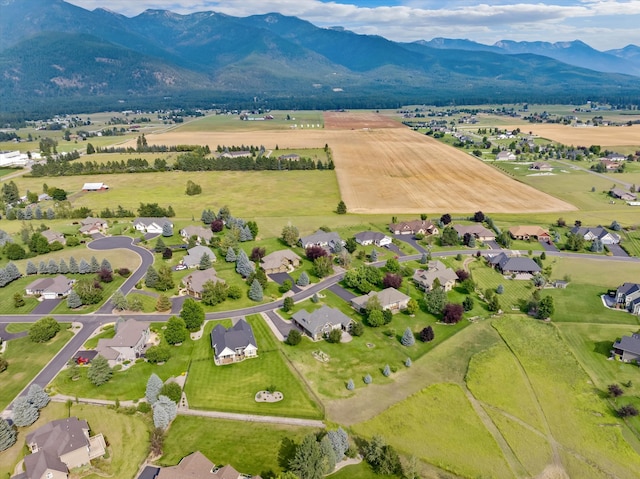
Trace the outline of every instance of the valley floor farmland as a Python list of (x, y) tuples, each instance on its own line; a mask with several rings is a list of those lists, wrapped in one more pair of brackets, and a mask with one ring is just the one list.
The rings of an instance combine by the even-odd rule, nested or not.
[[(339, 127), (344, 125), (344, 129), (314, 129), (282, 131), (268, 131), (224, 132), (218, 131), (182, 132), (179, 128), (171, 132), (147, 136), (147, 143), (165, 145), (192, 144), (208, 145), (213, 150), (219, 145), (264, 145), (266, 149), (285, 148), (319, 148), (327, 144), (332, 148), (341, 196), (352, 213), (418, 213), (429, 211), (469, 212), (479, 210), (498, 213), (529, 212), (552, 212), (575, 210), (572, 205), (513, 180), (471, 156), (399, 125), (391, 129), (392, 120), (382, 116), (380, 123), (387, 127), (379, 129), (357, 129), (376, 115), (371, 113), (363, 119), (361, 114), (340, 113)], [(331, 117), (326, 124), (334, 124)], [(378, 124), (372, 118), (371, 125)]]
[(640, 143), (640, 126), (636, 125), (632, 126), (616, 127), (612, 126), (586, 127), (575, 127), (557, 124), (528, 124), (525, 126), (521, 125), (515, 126), (507, 126), (506, 129), (511, 129), (520, 128), (523, 132), (530, 131), (535, 135), (567, 145), (582, 146), (599, 145), (603, 147), (628, 145), (635, 146)]

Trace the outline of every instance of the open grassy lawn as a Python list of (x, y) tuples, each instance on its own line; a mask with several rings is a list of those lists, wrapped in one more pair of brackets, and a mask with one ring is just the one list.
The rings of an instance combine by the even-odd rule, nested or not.
[(355, 425), (353, 429), (359, 434), (370, 437), (376, 434), (384, 436), (390, 444), (403, 453), (413, 455), (446, 470), (464, 477), (488, 476), (498, 478), (510, 478), (514, 476), (510, 470), (498, 445), (482, 424), (459, 385), (443, 383), (430, 386), (400, 403), (396, 404), (370, 421)]
[[(0, 301), (0, 314), (26, 314), (31, 312), (39, 303), (35, 297), (27, 296), (25, 294), (25, 287), (36, 279), (33, 277), (22, 277), (2, 287), (2, 301)], [(14, 304), (13, 298), (16, 293), (18, 293), (22, 295), (25, 302), (24, 306), (16, 308)]]
[(72, 332), (67, 328), (71, 325), (61, 322), (61, 331), (52, 339), (46, 343), (33, 343), (28, 336), (8, 341), (6, 350), (3, 356), (9, 363), (8, 369), (2, 373), (0, 392), (0, 409), (4, 409), (58, 352), (72, 337)]
[[(56, 314), (87, 314), (95, 311), (100, 308), (109, 297), (115, 293), (118, 288), (127, 280), (121, 276), (114, 274), (113, 277), (113, 281), (108, 283), (100, 283), (103, 290), (103, 299), (99, 304), (84, 305), (76, 309), (69, 308), (66, 300), (61, 301), (54, 309), (51, 313)], [(83, 276), (96, 277), (92, 274), (87, 275), (73, 274), (69, 274), (68, 278), (81, 279)]]
[[(147, 381), (151, 374), (155, 373), (164, 381), (170, 377), (176, 377), (187, 371), (194, 343), (191, 339), (187, 339), (181, 346), (171, 346), (171, 357), (164, 365), (155, 365), (142, 361), (138, 362), (125, 370), (115, 371), (107, 384), (99, 387), (90, 383), (86, 377), (89, 366), (80, 367), (81, 375), (79, 380), (73, 381), (63, 372), (56, 377), (52, 384), (52, 388), (58, 393), (81, 398), (93, 398), (113, 400), (136, 400), (144, 397)], [(151, 327), (159, 329), (163, 324), (157, 323)], [(105, 336), (110, 332), (106, 330)]]
[[(239, 115), (208, 115), (189, 122), (178, 127), (175, 131), (182, 132), (211, 131), (242, 131), (282, 129), (289, 129), (296, 125), (299, 127), (313, 124), (316, 128), (324, 126), (323, 112), (319, 111), (270, 111), (270, 113), (275, 119), (262, 121), (244, 121), (240, 120)], [(256, 118), (260, 118), (264, 115), (255, 115)], [(289, 114), (289, 120), (286, 119)], [(211, 147), (215, 148), (216, 144)]]
[(185, 456), (198, 450), (217, 465), (229, 464), (242, 473), (259, 474), (263, 477), (271, 477), (283, 471), (294, 444), (299, 444), (306, 435), (317, 432), (311, 428), (224, 420), (201, 417), (179, 416), (171, 424), (164, 443), (164, 455), (157, 461), (161, 465), (175, 465)]
[(484, 262), (471, 262), (470, 269), (473, 279), (483, 292), (489, 288), (495, 291), (500, 284), (505, 288), (503, 294), (498, 295), (500, 303), (501, 309), (508, 312), (514, 309), (518, 309), (521, 300), (528, 300), (531, 296), (534, 290), (533, 282), (529, 280), (516, 280), (512, 279), (508, 276), (504, 276), (489, 266)]
[(100, 328), (99, 332), (87, 340), (83, 346), (83, 349), (95, 349), (99, 340), (102, 339), (112, 339), (115, 335), (115, 323), (104, 326)]
[(21, 169), (11, 168), (0, 168), (0, 177), (21, 171)]
[(576, 259), (572, 258), (560, 258), (554, 257), (551, 261), (553, 278), (561, 279), (565, 276), (568, 275), (572, 281), (582, 284), (597, 285), (604, 291), (609, 288), (615, 289), (624, 282), (637, 282), (640, 275), (640, 263), (615, 261), (611, 262), (601, 260), (589, 259), (588, 257)]
[(554, 438), (564, 447), (579, 453), (601, 469), (620, 478), (634, 478), (640, 468), (640, 457), (622, 433), (622, 422), (614, 414), (609, 404), (599, 396), (598, 390), (594, 390), (592, 383), (553, 325), (545, 324), (532, 319), (518, 316), (513, 316), (496, 320), (493, 324), (521, 364), (540, 404)]
[[(265, 322), (258, 316), (251, 316), (246, 319), (252, 326), (258, 345), (258, 357), (238, 363), (221, 366), (216, 366), (213, 361), (213, 354), (210, 343), (210, 333), (217, 322), (210, 322), (206, 325), (202, 339), (198, 340), (195, 344), (185, 388), (190, 407), (196, 409), (217, 410), (268, 415), (291, 416), (307, 418), (319, 418), (323, 415), (319, 407), (309, 396), (296, 373), (292, 371)], [(272, 385), (283, 394), (284, 400), (274, 403), (256, 403), (254, 394)], [(227, 320), (222, 323), (227, 327), (231, 326), (231, 321)]]

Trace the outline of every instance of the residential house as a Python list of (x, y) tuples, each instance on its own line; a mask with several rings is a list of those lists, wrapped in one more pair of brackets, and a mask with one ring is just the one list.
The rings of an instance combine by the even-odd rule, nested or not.
[(640, 333), (635, 333), (630, 336), (624, 336), (613, 344), (612, 354), (620, 356), (623, 362), (637, 361), (640, 365)]
[(427, 262), (427, 269), (417, 269), (414, 273), (413, 280), (419, 288), (425, 291), (430, 291), (433, 287), (433, 282), (437, 279), (445, 291), (450, 291), (454, 286), (457, 279), (457, 275), (453, 269), (449, 268), (444, 264), (438, 260)]
[(212, 230), (198, 225), (190, 225), (180, 230), (180, 234), (187, 242), (190, 238), (195, 236), (197, 243), (208, 242), (214, 237)]
[(53, 200), (51, 199), (53, 198), (46, 193), (42, 193), (38, 195), (38, 202)]
[(618, 198), (625, 201), (636, 201), (638, 196), (634, 193), (629, 192), (618, 188), (612, 188), (609, 192), (610, 195), (615, 198)]
[(620, 236), (615, 233), (608, 231), (600, 225), (596, 227), (575, 227), (570, 230), (571, 234), (582, 236), (586, 241), (592, 241), (596, 239), (600, 239), (604, 245), (614, 244), (618, 244), (620, 241)]
[(123, 322), (121, 321), (116, 322), (115, 329), (115, 336), (112, 338), (105, 338), (99, 339), (96, 348), (99, 354), (107, 359), (110, 365), (113, 366), (120, 362), (127, 361), (133, 361), (143, 355), (150, 333), (150, 323), (132, 319)]
[(257, 357), (258, 346), (251, 327), (244, 319), (240, 319), (231, 328), (227, 329), (219, 323), (212, 331), (211, 334), (211, 345), (214, 352), (214, 363), (217, 365), (224, 365), (242, 361), (245, 359)]
[(300, 155), (293, 153), (292, 154), (288, 154), (279, 156), (278, 158), (279, 160), (288, 161), (296, 161), (300, 160)]
[(213, 251), (209, 247), (198, 245), (194, 247), (187, 250), (187, 254), (182, 258), (182, 263), (189, 268), (195, 268), (199, 266), (203, 255), (208, 255), (212, 263), (216, 261), (216, 257)]
[(63, 298), (69, 295), (75, 282), (75, 280), (67, 278), (63, 275), (59, 275), (55, 277), (48, 277), (37, 279), (25, 287), (25, 294), (31, 296), (39, 296), (45, 299), (52, 299)]
[(25, 153), (22, 153), (18, 150), (14, 151), (0, 151), (0, 167), (17, 167), (26, 166), (29, 160), (29, 156)]
[(383, 247), (392, 243), (392, 238), (389, 236), (379, 232), (369, 231), (363, 231), (355, 235), (355, 239), (358, 244), (365, 246), (373, 244), (379, 247)]
[(317, 232), (311, 235), (300, 238), (299, 243), (300, 246), (305, 249), (312, 246), (319, 246), (327, 249), (333, 253), (337, 244), (344, 245), (345, 243), (336, 232), (325, 232), (319, 229)]
[(41, 232), (41, 233), (47, 240), (49, 244), (51, 244), (56, 241), (63, 245), (66, 244), (66, 240), (63, 234), (59, 232), (49, 229), (47, 230)]
[(517, 158), (515, 154), (509, 151), (500, 151), (496, 156), (495, 160), (498, 161), (515, 161)]
[(354, 298), (351, 301), (352, 306), (358, 311), (360, 312), (364, 311), (370, 298), (377, 297), (383, 310), (388, 310), (395, 312), (406, 309), (408, 302), (411, 298), (403, 293), (394, 288), (390, 287), (378, 292), (372, 291), (365, 295)]
[(347, 316), (338, 309), (324, 305), (319, 309), (309, 312), (303, 309), (299, 311), (292, 316), (292, 322), (300, 328), (310, 337), (314, 340), (319, 340), (330, 333), (333, 329), (341, 329), (345, 331), (349, 331), (352, 324), (353, 320)]
[(475, 237), (475, 239), (482, 241), (494, 241), (497, 235), (493, 231), (488, 229), (479, 223), (476, 223), (471, 225), (463, 225), (457, 224), (452, 227), (457, 231), (459, 238), (463, 238), (465, 234), (469, 233)]
[(164, 226), (167, 222), (173, 228), (173, 223), (169, 219), (165, 217), (160, 218), (156, 217), (141, 217), (137, 218), (133, 221), (133, 225), (136, 230), (146, 233), (157, 234), (161, 234)]
[(243, 151), (225, 151), (219, 154), (219, 157), (226, 158), (230, 158), (251, 157), (252, 155), (251, 151), (245, 150), (241, 150)]
[(101, 433), (92, 437), (89, 434), (90, 430), (87, 422), (76, 417), (51, 421), (26, 435), (26, 443), (31, 453), (24, 458), (24, 472), (13, 477), (13, 479), (68, 479), (69, 470), (89, 464), (91, 460), (102, 456), (106, 453), (106, 442)]
[(82, 186), (82, 191), (104, 191), (109, 189), (109, 186), (103, 183), (99, 182), (100, 183), (97, 182), (93, 183), (84, 183), (83, 188)]
[(633, 314), (640, 314), (640, 283), (624, 283), (616, 290), (616, 303), (617, 307), (627, 310)]
[(91, 235), (93, 234), (105, 232), (108, 226), (107, 222), (101, 218), (91, 217), (87, 217), (81, 221), (81, 227), (79, 231), (82, 234)]
[(551, 239), (548, 231), (538, 226), (525, 225), (523, 226), (518, 226), (510, 227), (509, 230), (510, 235), (513, 239), (520, 240), (527, 240), (534, 239), (542, 241), (549, 243)]
[(211, 281), (214, 283), (220, 282), (225, 283), (225, 281), (217, 276), (216, 269), (210, 268), (205, 270), (197, 270), (185, 276), (181, 281), (185, 288), (187, 294), (198, 299), (202, 299), (203, 286), (207, 281)]
[(260, 476), (252, 476), (240, 473), (231, 466), (227, 465), (222, 467), (217, 467), (198, 450), (182, 459), (177, 466), (161, 467), (156, 479), (261, 479)]
[(503, 253), (487, 257), (488, 263), (504, 274), (534, 274), (540, 272), (541, 270), (540, 266), (532, 259), (528, 257), (510, 257)]
[(549, 163), (543, 162), (535, 162), (531, 165), (530, 169), (540, 171), (549, 172), (553, 170), (553, 168)]
[(300, 265), (301, 258), (297, 254), (287, 248), (286, 250), (279, 250), (271, 253), (262, 258), (261, 265), (265, 272), (267, 274), (287, 272), (292, 270)]
[(418, 234), (429, 235), (433, 235), (438, 234), (438, 229), (430, 220), (413, 220), (413, 221), (394, 223), (390, 223), (389, 228), (390, 232), (395, 235), (414, 235)]
[(616, 171), (621, 167), (621, 163), (616, 161), (614, 161), (607, 159), (601, 159), (600, 162), (604, 166), (606, 171)]
[(624, 161), (628, 158), (624, 155), (619, 153), (613, 152), (611, 153), (609, 153), (606, 158), (609, 160), (614, 161)]

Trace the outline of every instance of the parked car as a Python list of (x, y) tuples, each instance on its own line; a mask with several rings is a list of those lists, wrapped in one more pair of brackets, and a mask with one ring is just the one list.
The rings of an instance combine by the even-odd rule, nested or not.
[(175, 268), (176, 271), (183, 270), (187, 269), (187, 266), (183, 264), (178, 264)]

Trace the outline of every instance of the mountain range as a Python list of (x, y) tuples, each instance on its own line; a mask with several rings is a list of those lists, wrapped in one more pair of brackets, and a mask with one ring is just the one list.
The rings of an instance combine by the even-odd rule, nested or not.
[(607, 101), (618, 104), (634, 102), (640, 94), (640, 50), (634, 45), (602, 53), (579, 41), (562, 44), (503, 41), (490, 46), (464, 40), (437, 39), (410, 43), (396, 43), (379, 36), (361, 35), (339, 28), (319, 28), (306, 21), (276, 13), (239, 18), (213, 12), (182, 15), (163, 10), (149, 10), (131, 18), (100, 8), (90, 11), (59, 0), (0, 0), (0, 113), (22, 112), (26, 115), (119, 108), (153, 108), (223, 104), (241, 106), (259, 103), (282, 108), (380, 108), (412, 103), (450, 104), (454, 103), (559, 102)]

